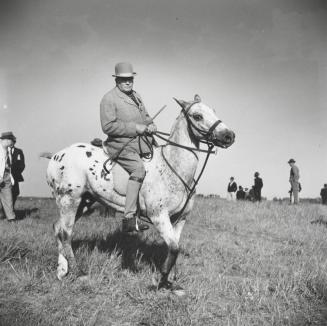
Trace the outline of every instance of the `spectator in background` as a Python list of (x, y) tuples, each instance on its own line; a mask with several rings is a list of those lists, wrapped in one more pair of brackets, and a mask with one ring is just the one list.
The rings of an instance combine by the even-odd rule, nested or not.
[(261, 178), (259, 176), (259, 172), (255, 172), (254, 177), (255, 177), (254, 182), (254, 187), (253, 185), (254, 193), (254, 201), (257, 201), (261, 202), (261, 190), (263, 186), (263, 182)]
[(322, 202), (323, 205), (327, 205), (327, 184), (324, 184), (324, 186), (321, 190), (320, 194)]
[[(10, 162), (8, 154), (8, 148), (13, 145), (14, 139), (14, 135), (10, 132), (3, 132), (0, 137), (0, 217), (2, 218), (6, 217), (9, 222), (16, 221), (16, 217), (13, 210), (12, 189), (12, 177), (10, 171)], [(2, 215), (4, 211), (4, 216)]]
[(291, 185), (291, 189), (293, 196), (293, 202), (295, 205), (299, 203), (299, 190), (300, 192), (299, 185), (299, 177), (300, 179), (299, 169), (295, 164), (296, 161), (294, 159), (290, 159), (288, 162), (288, 163), (291, 167), (289, 181)]
[(245, 191), (244, 191), (242, 186), (239, 186), (239, 189), (236, 193), (236, 199), (239, 200), (245, 200), (245, 193), (246, 195)]
[(248, 198), (247, 199), (251, 201), (254, 201), (254, 187), (253, 185), (249, 191), (248, 196)]
[(16, 142), (16, 138), (13, 134), (13, 141), (12, 145), (8, 148), (8, 156), (10, 161), (11, 167), (11, 174), (13, 178), (12, 190), (13, 204), (13, 208), (15, 205), (15, 203), (20, 193), (20, 190), (19, 183), (24, 181), (22, 174), (25, 168), (25, 160), (23, 151), (20, 149), (15, 147)]
[(237, 190), (237, 184), (234, 180), (234, 177), (230, 177), (230, 182), (228, 183), (227, 192), (227, 199), (231, 200), (235, 200), (235, 194)]

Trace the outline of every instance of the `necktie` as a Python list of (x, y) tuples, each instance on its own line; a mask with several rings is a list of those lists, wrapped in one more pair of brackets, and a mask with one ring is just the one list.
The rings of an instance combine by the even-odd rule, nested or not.
[(12, 148), (9, 147), (8, 150), (8, 154), (9, 166), (13, 165), (12, 164)]
[(139, 103), (136, 98), (134, 94), (132, 93), (128, 95), (134, 102), (139, 108)]

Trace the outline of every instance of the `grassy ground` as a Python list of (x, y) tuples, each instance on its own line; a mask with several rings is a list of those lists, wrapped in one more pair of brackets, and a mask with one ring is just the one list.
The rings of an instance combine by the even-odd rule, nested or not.
[[(311, 204), (292, 206), (282, 203), (265, 202), (259, 205), (246, 202), (236, 203), (213, 198), (197, 198), (194, 209), (182, 235), (180, 255), (178, 261), (177, 282), (187, 290), (187, 295), (181, 298), (164, 291), (155, 291), (159, 268), (165, 253), (165, 248), (155, 231), (151, 230), (142, 239), (123, 237), (118, 230), (121, 220), (110, 217), (104, 218), (97, 212), (83, 218), (76, 224), (73, 245), (79, 267), (90, 275), (87, 280), (75, 280), (69, 277), (62, 282), (57, 281), (55, 277), (57, 258), (56, 243), (53, 236), (52, 225), (57, 216), (56, 204), (50, 199), (25, 198), (18, 202), (19, 215), (22, 219), (17, 223), (11, 224), (0, 220), (0, 326), (31, 325), (137, 325), (141, 326), (180, 325), (327, 325), (327, 275), (326, 271), (327, 257), (327, 243), (325, 222), (327, 215), (322, 206)], [(122, 250), (136, 253), (134, 264), (129, 261), (122, 264), (121, 255)]]

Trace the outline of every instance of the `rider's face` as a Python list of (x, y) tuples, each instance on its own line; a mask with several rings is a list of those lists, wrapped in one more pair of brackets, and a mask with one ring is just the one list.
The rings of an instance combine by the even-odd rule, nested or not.
[(118, 77), (116, 81), (118, 87), (122, 92), (127, 93), (131, 92), (133, 88), (134, 77)]

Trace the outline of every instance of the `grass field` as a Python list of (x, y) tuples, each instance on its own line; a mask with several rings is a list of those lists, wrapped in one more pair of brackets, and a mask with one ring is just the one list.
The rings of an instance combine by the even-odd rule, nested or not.
[[(166, 250), (155, 231), (151, 230), (140, 239), (122, 236), (119, 231), (120, 219), (99, 216), (97, 211), (88, 216), (82, 217), (76, 225), (73, 241), (78, 266), (90, 276), (85, 280), (78, 280), (68, 277), (62, 282), (56, 281), (57, 248), (51, 224), (57, 219), (57, 209), (52, 199), (21, 198), (17, 206), (21, 220), (17, 223), (0, 222), (0, 326), (31, 325), (141, 325), (146, 326), (175, 325), (327, 325), (327, 249), (326, 228), (327, 214), (319, 204), (302, 204), (298, 206), (290, 206), (285, 203), (265, 202), (258, 205), (247, 202), (230, 202), (220, 199), (198, 197), (181, 239), (181, 253), (178, 260), (177, 282), (187, 290), (187, 296), (179, 297), (164, 291), (156, 291), (159, 267)], [(121, 254), (122, 250), (134, 251), (136, 256), (134, 264), (125, 262), (122, 267)]]

